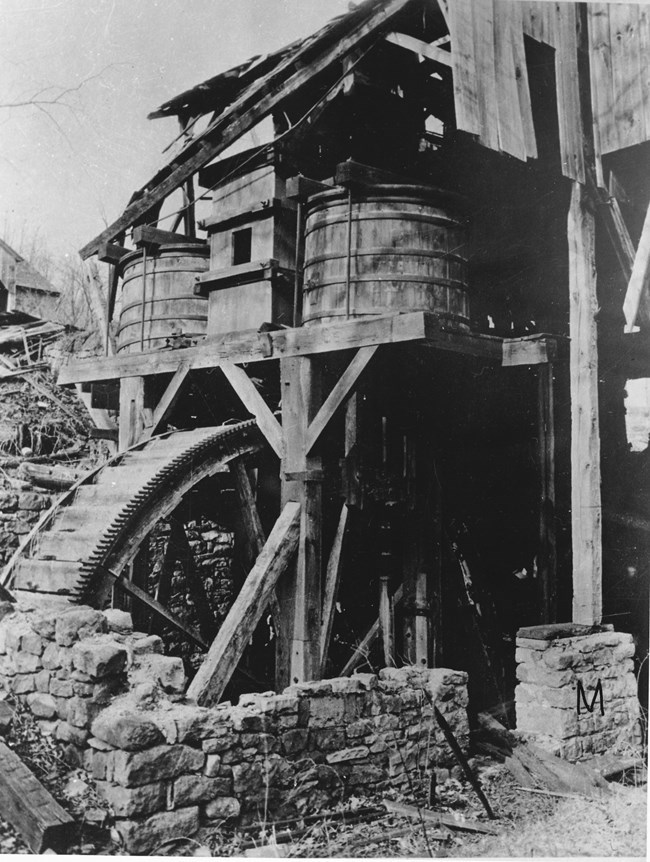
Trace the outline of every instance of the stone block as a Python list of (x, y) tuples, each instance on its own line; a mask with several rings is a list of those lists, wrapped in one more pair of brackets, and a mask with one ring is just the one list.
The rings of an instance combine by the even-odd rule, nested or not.
[(207, 803), (204, 808), (205, 817), (210, 820), (227, 820), (239, 817), (241, 809), (241, 803), (234, 797), (219, 797)]
[(49, 498), (45, 498), (40, 494), (33, 492), (19, 493), (17, 504), (19, 509), (30, 511), (39, 511), (49, 507), (50, 502)]
[(51, 680), (49, 690), (51, 694), (60, 697), (65, 697), (69, 698), (74, 696), (75, 692), (72, 680), (60, 679), (55, 678)]
[(333, 725), (342, 725), (346, 716), (346, 703), (343, 697), (326, 695), (313, 699), (310, 703), (310, 714), (309, 721), (310, 727), (315, 728)]
[(9, 686), (12, 692), (16, 694), (27, 694), (36, 691), (35, 674), (20, 674), (11, 678), (9, 682)]
[(152, 717), (161, 729), (168, 743), (186, 742), (193, 743), (198, 743), (205, 739), (217, 736), (221, 733), (231, 730), (226, 711), (205, 708), (182, 704), (170, 708), (164, 711), (158, 710)]
[(55, 718), (57, 714), (57, 706), (55, 700), (51, 695), (38, 692), (27, 696), (27, 703), (32, 714), (38, 718), (49, 719)]
[(134, 659), (142, 656), (154, 654), (163, 654), (164, 650), (164, 644), (161, 638), (156, 635), (144, 635), (141, 633), (135, 632), (129, 640), (128, 645), (130, 651)]
[(331, 765), (349, 762), (366, 758), (369, 754), (369, 748), (364, 745), (333, 752), (327, 755), (326, 758), (327, 763)]
[(0, 700), (0, 735), (5, 735), (10, 729), (15, 716), (14, 710), (6, 700)]
[[(83, 728), (89, 728), (92, 723), (102, 709), (101, 705), (92, 703), (89, 699), (75, 696), (68, 700), (67, 715), (67, 721), (76, 727)], [(57, 698), (57, 702), (61, 700)]]
[(109, 632), (116, 632), (120, 634), (130, 634), (133, 630), (133, 623), (131, 614), (122, 610), (114, 608), (110, 608), (103, 612), (106, 620)]
[(94, 634), (103, 633), (108, 630), (108, 625), (104, 614), (99, 611), (84, 607), (77, 607), (61, 613), (56, 621), (55, 634), (55, 641), (61, 646), (72, 646), (75, 642)]
[(226, 793), (230, 793), (230, 780), (221, 778), (214, 778), (203, 775), (184, 775), (174, 780), (170, 785), (167, 800), (168, 809), (175, 809), (208, 801)]
[(145, 819), (135, 820), (118, 820), (115, 826), (129, 852), (133, 854), (146, 854), (172, 839), (185, 837), (193, 835), (199, 829), (199, 807), (190, 807), (171, 812), (167, 811), (155, 814)]
[(40, 670), (35, 676), (35, 681), (36, 691), (44, 693), (48, 693), (50, 690), (51, 675), (49, 671), (45, 670)]
[(8, 491), (2, 491), (0, 494), (0, 511), (6, 513), (15, 511), (18, 507), (18, 496), (15, 494)]
[(375, 732), (375, 725), (373, 720), (366, 718), (347, 724), (345, 727), (345, 733), (348, 739), (354, 739), (366, 736)]
[(280, 740), (282, 753), (288, 756), (292, 756), (301, 752), (305, 751), (308, 742), (309, 732), (306, 728), (296, 728), (288, 730), (281, 735)]
[(314, 745), (321, 751), (326, 752), (336, 751), (345, 748), (345, 735), (342, 729), (327, 728), (323, 729), (316, 729), (311, 732), (310, 737), (310, 742)]
[(132, 672), (132, 678), (144, 681), (156, 682), (166, 693), (178, 695), (185, 693), (186, 679), (182, 658), (154, 654), (143, 656), (139, 663), (139, 667)]
[(59, 721), (56, 728), (55, 737), (58, 740), (65, 743), (71, 743), (77, 746), (81, 747), (85, 746), (90, 734), (87, 730), (73, 726), (66, 721)]
[(117, 707), (105, 709), (93, 722), (91, 730), (94, 737), (104, 741), (117, 748), (129, 751), (136, 751), (150, 748), (163, 742), (163, 735), (157, 725), (146, 716), (137, 712), (124, 712)]
[(217, 777), (220, 775), (221, 761), (221, 756), (217, 754), (207, 754), (204, 769), (204, 774), (209, 777)]
[(53, 641), (55, 637), (56, 623), (59, 613), (55, 610), (45, 608), (36, 611), (30, 615), (30, 626), (39, 636), (47, 641)]
[(228, 731), (218, 736), (204, 739), (202, 743), (202, 748), (205, 753), (213, 754), (216, 753), (222, 753), (235, 746), (238, 741), (238, 736), (231, 731)]
[(49, 643), (45, 648), (42, 658), (43, 667), (49, 670), (59, 670), (62, 666), (62, 648), (54, 643)]
[(233, 764), (233, 791), (236, 795), (245, 794), (247, 797), (259, 791), (267, 783), (268, 773), (264, 768), (263, 764), (258, 763)]
[(252, 733), (265, 732), (269, 729), (272, 729), (272, 721), (270, 716), (258, 714), (247, 708), (234, 707), (230, 712), (230, 716), (232, 721), (232, 726), (235, 731), (246, 733)]
[(183, 745), (162, 745), (142, 751), (136, 752), (115, 751), (113, 765), (113, 780), (127, 787), (138, 786), (160, 780), (176, 778), (185, 773), (200, 772), (204, 765), (204, 753)]
[(156, 782), (133, 788), (124, 787), (104, 781), (97, 781), (95, 785), (99, 794), (111, 807), (117, 817), (129, 817), (152, 814), (166, 809), (167, 787), (164, 782)]
[(14, 659), (14, 665), (17, 673), (34, 673), (42, 668), (42, 663), (39, 655), (37, 655), (27, 652), (20, 651), (15, 654)]
[(86, 675), (91, 679), (100, 679), (110, 675), (117, 675), (123, 672), (126, 666), (127, 656), (126, 649), (121, 645), (109, 639), (88, 639), (75, 644), (72, 651), (74, 666), (76, 670)]

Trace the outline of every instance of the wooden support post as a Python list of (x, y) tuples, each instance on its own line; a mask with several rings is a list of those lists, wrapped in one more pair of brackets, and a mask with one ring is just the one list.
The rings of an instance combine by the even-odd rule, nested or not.
[[(266, 538), (259, 514), (255, 497), (244, 459), (239, 457), (229, 463), (229, 469), (234, 481), (235, 489), (239, 504), (241, 521), (249, 548), (249, 556), (252, 565), (263, 549)], [(282, 614), (275, 589), (270, 596), (270, 609), (277, 632), (282, 622)]]
[(598, 309), (596, 288), (594, 216), (588, 207), (585, 192), (580, 184), (573, 183), (568, 221), (570, 312), (571, 466), (571, 497), (573, 564), (573, 621), (586, 624), (600, 623), (602, 614), (602, 559), (599, 426), (598, 401), (598, 361), (596, 316)]
[(429, 610), (429, 569), (430, 561), (427, 549), (431, 526), (425, 517), (426, 495), (425, 466), (422, 449), (415, 433), (409, 433), (405, 441), (406, 462), (405, 467), (407, 486), (410, 490), (404, 527), (403, 579), (404, 585), (404, 633), (403, 654), (407, 662), (419, 666), (428, 666), (430, 661), (429, 654), (430, 627)]
[(344, 488), (348, 506), (359, 507), (361, 503), (360, 458), (360, 450), (359, 441), (361, 437), (360, 425), (361, 419), (361, 395), (356, 391), (350, 397), (345, 406), (344, 475)]
[(321, 626), (320, 653), (321, 659), (321, 677), (325, 674), (326, 665), (333, 623), (334, 612), (340, 579), (343, 542), (347, 525), (349, 510), (345, 502), (342, 507), (337, 529), (328, 560), (326, 569)]
[(298, 545), (300, 518), (300, 504), (291, 502), (286, 504), (253, 568), (247, 578), (207, 655), (188, 689), (187, 696), (202, 705), (211, 705), (218, 702), (248, 642), (268, 603), (270, 595), (280, 576), (285, 570), (294, 554)]
[(538, 440), (540, 491), (538, 567), (541, 591), (542, 623), (557, 622), (557, 567), (555, 517), (555, 447), (553, 366), (550, 364), (538, 366)]
[[(146, 592), (149, 570), (150, 553), (149, 539), (148, 537), (143, 540), (129, 567), (129, 573), (131, 582), (141, 589)], [(137, 631), (145, 631), (149, 624), (150, 616), (150, 612), (139, 604), (131, 602), (131, 610), (134, 626)]]
[[(282, 463), (283, 485), (283, 500), (292, 499), (301, 502), (301, 524), (298, 556), (295, 570), (285, 585), (285, 594), (281, 599), (287, 610), (287, 616), (283, 624), (283, 635), (290, 644), (288, 675), (289, 681), (296, 682), (318, 679), (320, 675), (321, 587), (322, 550), (321, 546), (322, 492), (320, 479), (321, 457), (317, 454), (306, 454), (306, 442), (308, 425), (320, 406), (321, 392), (321, 378), (319, 361), (305, 356), (281, 361), (283, 426), (285, 437), (285, 456)], [(300, 478), (287, 479), (287, 475)]]
[(144, 403), (145, 381), (144, 377), (121, 378), (120, 385), (119, 441), (119, 451), (123, 451), (138, 442), (144, 429)]
[(638, 318), (646, 325), (650, 320), (650, 207), (649, 205), (646, 215), (641, 235), (635, 257), (623, 307), (626, 320), (626, 326), (625, 331), (629, 333), (633, 332)]
[[(380, 631), (380, 622), (378, 618), (370, 628), (359, 644), (355, 649), (353, 654), (338, 675), (341, 676), (347, 676), (367, 658), (370, 648), (379, 635)], [(403, 593), (403, 587), (401, 584), (392, 597), (391, 602), (393, 610), (402, 601)]]

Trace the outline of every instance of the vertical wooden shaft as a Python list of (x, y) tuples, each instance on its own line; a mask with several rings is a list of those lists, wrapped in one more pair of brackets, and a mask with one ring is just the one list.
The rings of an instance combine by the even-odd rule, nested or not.
[(538, 568), (541, 592), (542, 623), (557, 622), (557, 565), (555, 519), (555, 446), (553, 365), (549, 363), (538, 367), (538, 431), (539, 461), (539, 537)]
[(389, 596), (389, 579), (387, 575), (380, 576), (379, 597), (379, 633), (382, 646), (383, 663), (387, 667), (394, 666), (394, 661), (393, 633), (391, 604)]
[(280, 603), (287, 611), (280, 633), (286, 639), (289, 650), (288, 668), (283, 671), (278, 667), (279, 684), (287, 674), (291, 682), (319, 679), (320, 675), (320, 654), (322, 554), (322, 487), (316, 471), (320, 472), (321, 462), (317, 444), (311, 454), (306, 453), (306, 437), (308, 425), (320, 406), (322, 399), (319, 360), (306, 357), (297, 357), (281, 361), (283, 427), (285, 438), (285, 452), (282, 464), (283, 483), (282, 490), (282, 505), (290, 501), (299, 502), (301, 506), (298, 554), (295, 568), (289, 571), (280, 586)]
[(344, 452), (345, 490), (347, 498), (347, 505), (351, 507), (360, 507), (362, 502), (361, 497), (360, 468), (360, 449), (359, 442), (360, 438), (361, 404), (361, 396), (358, 392), (354, 392), (347, 401), (345, 407), (345, 429)]
[[(129, 579), (138, 587), (148, 593), (148, 582), (150, 551), (149, 539), (147, 537), (142, 543), (129, 567)], [(146, 631), (149, 625), (151, 616), (149, 610), (140, 603), (129, 600), (135, 631)]]
[(124, 450), (138, 441), (144, 429), (145, 383), (145, 377), (126, 377), (121, 379), (120, 384), (119, 442), (119, 451)]
[(595, 223), (584, 188), (579, 183), (573, 183), (568, 221), (570, 312), (571, 461), (571, 491), (573, 570), (573, 621), (588, 624), (600, 623), (602, 614), (602, 560), (599, 421), (598, 402), (597, 300), (595, 258)]
[(426, 516), (427, 502), (425, 490), (427, 485), (424, 473), (425, 461), (422, 450), (414, 433), (408, 433), (405, 443), (405, 462), (404, 467), (407, 491), (407, 509), (403, 537), (403, 556), (402, 567), (404, 582), (404, 636), (403, 649), (405, 660), (409, 663), (420, 666), (428, 666), (430, 625), (429, 612), (429, 579), (430, 555), (427, 550), (431, 535), (431, 524)]

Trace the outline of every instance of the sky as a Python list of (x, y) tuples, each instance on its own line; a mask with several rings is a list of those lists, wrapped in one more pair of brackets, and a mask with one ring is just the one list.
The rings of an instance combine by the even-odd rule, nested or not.
[(174, 95), (254, 55), (267, 53), (309, 33), (348, 8), (348, 0), (0, 0), (0, 217), (0, 236), (10, 243), (26, 246), (36, 239), (56, 256), (72, 255), (122, 213), (133, 191), (146, 183), (166, 159), (161, 152), (177, 134), (176, 119), (146, 120), (147, 113)]

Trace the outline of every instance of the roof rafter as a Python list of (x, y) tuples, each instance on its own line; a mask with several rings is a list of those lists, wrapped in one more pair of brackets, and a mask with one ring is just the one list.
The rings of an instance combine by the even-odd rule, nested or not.
[(136, 195), (124, 212), (116, 221), (79, 251), (84, 260), (96, 252), (101, 244), (112, 240), (131, 226), (182, 184), (200, 168), (218, 155), (266, 116), (285, 99), (306, 84), (316, 75), (323, 72), (388, 25), (388, 23), (413, 0), (384, 0), (380, 3), (365, 3), (348, 16), (338, 21), (319, 38), (305, 41), (299, 49), (280, 63), (267, 77), (256, 81), (201, 134), (197, 136), (161, 171)]

